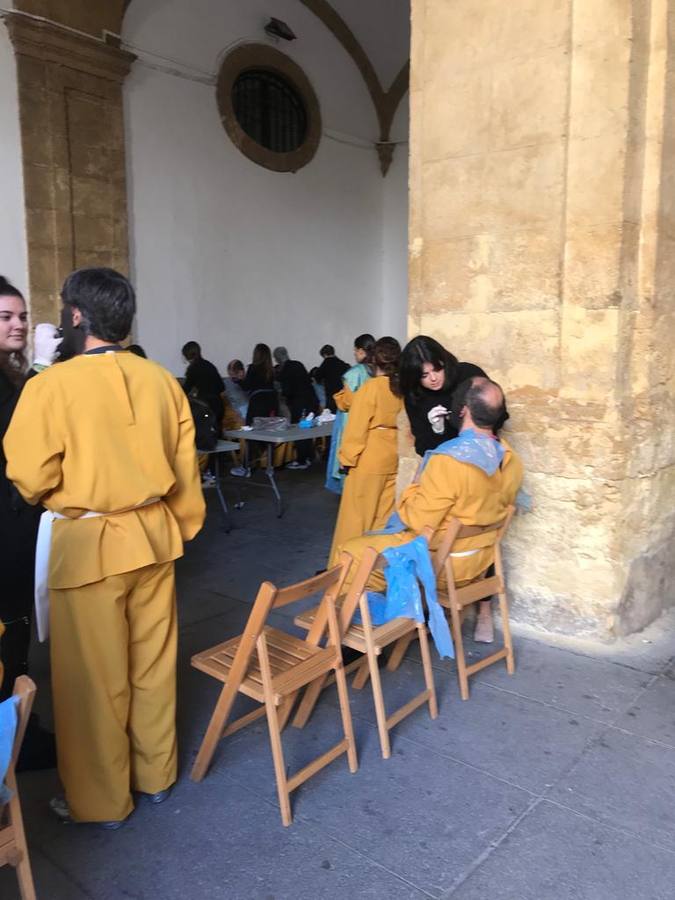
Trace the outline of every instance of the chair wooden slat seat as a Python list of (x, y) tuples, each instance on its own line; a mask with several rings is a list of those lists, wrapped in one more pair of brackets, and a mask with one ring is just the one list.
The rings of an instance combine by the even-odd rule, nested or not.
[[(390, 643), (411, 631), (411, 619), (399, 617), (381, 625), (372, 627), (372, 638), (375, 652), (378, 656)], [(367, 650), (367, 645), (364, 627), (361, 623), (352, 623), (344, 635), (342, 640), (343, 646), (365, 654)], [(298, 627), (309, 630), (314, 623), (318, 607), (314, 607), (295, 617), (294, 622)]]
[[(311, 647), (304, 641), (270, 626), (265, 626), (263, 630), (266, 639), (269, 652), (273, 691), (278, 696), (283, 696), (293, 690), (287, 686), (303, 676), (314, 666), (322, 667), (330, 657), (331, 651), (324, 650), (320, 647)], [(240, 635), (214, 647), (192, 656), (192, 665), (199, 670), (223, 682), (227, 680), (241, 642)], [(258, 658), (257, 651), (253, 651), (248, 670), (240, 685), (239, 691), (259, 702), (264, 702), (263, 676)], [(296, 670), (296, 675), (291, 678), (288, 671)]]
[[(234, 733), (264, 715), (267, 719), (283, 825), (291, 825), (290, 793), (310, 777), (343, 754), (347, 755), (350, 771), (355, 772), (358, 765), (341, 650), (341, 632), (335, 604), (352, 559), (344, 554), (339, 565), (322, 574), (280, 590), (267, 581), (261, 585), (244, 632), (193, 656), (191, 665), (224, 684), (191, 772), (192, 779), (199, 782), (206, 774), (220, 738)], [(281, 739), (281, 734), (299, 690), (332, 672), (337, 683), (344, 738), (293, 775), (287, 774)], [(324, 594), (316, 615), (317, 625), (302, 639), (265, 624), (271, 610), (316, 594)], [(263, 705), (227, 725), (227, 721), (238, 692)], [(323, 624), (328, 628), (325, 646), (320, 643), (326, 629)]]

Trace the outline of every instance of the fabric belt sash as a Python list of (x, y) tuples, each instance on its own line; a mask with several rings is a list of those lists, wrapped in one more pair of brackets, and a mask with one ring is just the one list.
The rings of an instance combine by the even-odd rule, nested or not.
[[(40, 519), (36, 546), (35, 569), (35, 605), (36, 621), (39, 641), (44, 642), (49, 637), (49, 595), (48, 582), (52, 532), (54, 519), (67, 519), (71, 518), (55, 511), (45, 510)], [(87, 511), (72, 521), (83, 519), (112, 516), (153, 505), (162, 499), (154, 497), (147, 500), (137, 505), (120, 510), (108, 512)]]

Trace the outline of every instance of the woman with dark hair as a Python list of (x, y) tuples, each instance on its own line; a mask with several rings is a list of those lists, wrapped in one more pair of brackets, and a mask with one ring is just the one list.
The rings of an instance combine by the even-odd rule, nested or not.
[(250, 425), (254, 417), (265, 417), (278, 415), (279, 399), (274, 384), (274, 372), (271, 352), (269, 346), (263, 343), (258, 343), (255, 347), (253, 352), (252, 361), (241, 384), (242, 389), (248, 393), (249, 399), (246, 424)]
[(342, 545), (349, 539), (383, 527), (394, 508), (396, 476), (398, 463), (397, 442), (397, 419), (402, 407), (398, 381), (398, 372), (401, 352), (399, 343), (393, 337), (383, 337), (375, 343), (373, 350), (373, 364), (375, 376), (366, 382), (354, 396), (338, 456), (346, 476), (329, 558), (329, 565), (335, 564)]
[(433, 338), (422, 335), (412, 339), (402, 350), (400, 368), (400, 386), (415, 443), (416, 452), (421, 456), (426, 452), (457, 436), (458, 430), (449, 416), (453, 392), (463, 382), (475, 376), (487, 376), (479, 366), (460, 361)]
[(332, 396), (336, 407), (336, 416), (331, 437), (331, 443), (327, 467), (325, 487), (340, 496), (343, 489), (344, 476), (340, 472), (340, 466), (338, 455), (350, 408), (355, 394), (363, 384), (371, 378), (371, 370), (372, 356), (375, 340), (371, 334), (365, 333), (358, 336), (354, 342), (354, 351), (355, 364), (342, 377), (343, 388)]
[(4, 682), (0, 691), (0, 699), (4, 699), (12, 693), (15, 678), (27, 671), (33, 599), (34, 560), (37, 529), (40, 511), (26, 504), (6, 476), (6, 461), (2, 447), (2, 442), (27, 375), (27, 363), (24, 353), (28, 338), (28, 317), (25, 302), (20, 292), (0, 275), (0, 561), (3, 583), (0, 593), (0, 617), (5, 627), (5, 633), (0, 644), (0, 654), (5, 670)]
[[(28, 338), (28, 315), (23, 295), (0, 275), (0, 568), (2, 572), (2, 587), (0, 591), (0, 621), (6, 630), (0, 641), (0, 659), (4, 669), (4, 679), (0, 687), (0, 701), (12, 694), (15, 678), (27, 672), (34, 594), (35, 545), (41, 510), (26, 503), (6, 476), (6, 461), (2, 443), (27, 376), (27, 363), (24, 353)], [(20, 761), (21, 768), (52, 768), (55, 764), (55, 749), (53, 736), (39, 728), (36, 717), (31, 717)]]
[[(248, 395), (248, 406), (246, 416), (246, 425), (251, 425), (254, 418), (275, 416), (279, 415), (279, 397), (274, 382), (274, 371), (270, 347), (263, 343), (257, 343), (254, 348), (251, 363), (248, 367), (244, 379), (240, 381), (240, 386)], [(250, 475), (250, 470), (243, 465), (234, 467), (230, 471), (232, 475), (244, 477)]]

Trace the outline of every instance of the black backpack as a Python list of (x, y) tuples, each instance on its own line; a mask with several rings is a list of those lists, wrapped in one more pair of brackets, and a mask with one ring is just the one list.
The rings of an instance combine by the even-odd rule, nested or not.
[(208, 452), (215, 450), (219, 437), (219, 430), (216, 423), (216, 418), (210, 406), (204, 402), (196, 398), (190, 397), (189, 402), (195, 426), (195, 440), (198, 451)]

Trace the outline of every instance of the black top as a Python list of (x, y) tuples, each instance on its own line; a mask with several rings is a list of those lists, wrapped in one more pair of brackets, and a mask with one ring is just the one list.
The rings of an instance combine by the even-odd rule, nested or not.
[(34, 559), (37, 530), (41, 508), (29, 506), (6, 476), (6, 459), (1, 445), (20, 395), (20, 390), (0, 370), (0, 570), (2, 574), (2, 587), (0, 591), (0, 619), (7, 623), (16, 619), (31, 616), (33, 601)]
[(288, 360), (280, 368), (279, 377), (282, 393), (287, 402), (293, 423), (299, 421), (303, 413), (307, 414), (311, 412), (318, 413), (318, 400), (309, 375), (304, 365), (300, 361)]
[(246, 420), (246, 424), (251, 425), (254, 417), (266, 417), (278, 415), (279, 407), (278, 398), (273, 379), (268, 379), (258, 366), (251, 364), (248, 368), (245, 377), (240, 384), (241, 388), (249, 394), (249, 400)]
[(453, 391), (464, 381), (475, 376), (487, 377), (485, 372), (479, 366), (461, 361), (457, 366), (455, 378), (451, 384), (445, 386), (440, 390), (434, 391), (421, 387), (419, 397), (405, 398), (405, 408), (409, 418), (414, 439), (416, 452), (422, 457), (427, 450), (434, 449), (442, 443), (457, 436), (458, 432), (450, 423), (448, 419), (445, 420), (445, 431), (439, 434), (434, 433), (427, 416), (432, 408), (441, 405), (450, 410)]
[(199, 358), (192, 361), (187, 368), (183, 388), (188, 395), (193, 394), (212, 409), (218, 421), (222, 420), (223, 410), (222, 401), (220, 395), (224, 392), (223, 381), (214, 365), (205, 359)]
[(223, 391), (223, 382), (215, 365), (205, 359), (199, 358), (190, 363), (186, 371), (184, 385), (185, 393), (190, 393), (196, 389), (196, 394), (199, 399), (204, 400), (208, 397), (220, 395)]
[(347, 363), (335, 356), (324, 359), (320, 366), (317, 369), (315, 374), (316, 380), (324, 385), (326, 393), (326, 402), (329, 409), (335, 414), (337, 408), (333, 396), (343, 389), (343, 377), (350, 367)]

